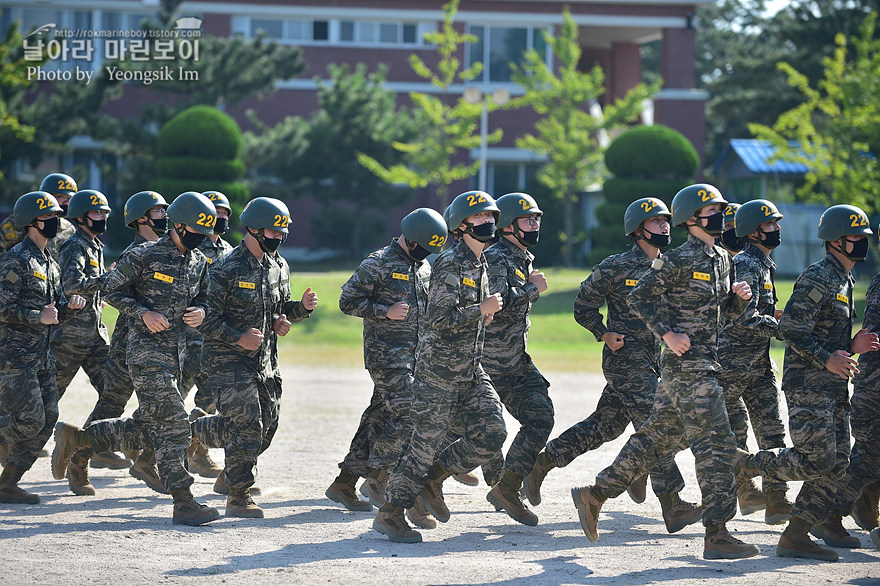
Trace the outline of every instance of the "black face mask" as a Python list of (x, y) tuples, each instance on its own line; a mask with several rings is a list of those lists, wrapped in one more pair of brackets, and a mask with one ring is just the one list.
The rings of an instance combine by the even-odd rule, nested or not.
[(723, 246), (727, 249), (732, 251), (739, 252), (745, 248), (745, 238), (740, 238), (736, 236), (735, 227), (727, 230), (723, 231), (720, 238)]
[(473, 238), (480, 242), (485, 243), (490, 242), (495, 235), (495, 226), (494, 222), (488, 222), (477, 226), (468, 225), (467, 232), (469, 232)]
[(57, 234), (59, 228), (60, 220), (58, 216), (54, 216), (46, 220), (42, 220), (43, 226), (41, 230), (36, 224), (36, 220), (33, 225), (42, 236), (49, 239), (54, 238)]
[(92, 232), (96, 234), (103, 234), (106, 230), (107, 219), (95, 220), (90, 218), (89, 220), (91, 224), (88, 228)]
[(266, 238), (265, 236), (259, 240), (262, 251), (269, 253), (273, 253), (278, 250), (282, 242), (282, 238)]
[(68, 212), (69, 204), (59, 204), (60, 208), (61, 206), (62, 211), (59, 216), (66, 217)]
[(193, 250), (199, 247), (205, 240), (207, 236), (201, 233), (191, 232), (184, 229), (182, 233), (178, 232), (182, 246), (189, 250)]
[(162, 236), (166, 233), (167, 229), (167, 218), (163, 218), (157, 219), (148, 218), (149, 226), (157, 236)]
[(765, 247), (770, 249), (778, 247), (781, 243), (781, 230), (777, 230), (772, 232), (763, 232), (763, 241), (759, 243)]
[(413, 259), (417, 261), (422, 261), (430, 255), (431, 251), (423, 247), (416, 242), (411, 242), (407, 240), (407, 243), (409, 247), (408, 252)]
[[(701, 217), (697, 216), (698, 225), (703, 229), (703, 231), (712, 236), (716, 236), (721, 235), (724, 231), (724, 213), (719, 211), (709, 216)], [(703, 222), (705, 219), (705, 227)]]
[(538, 243), (540, 236), (540, 230), (534, 230), (536, 231), (521, 232), (522, 236), (517, 236), (517, 238), (523, 246), (530, 247), (535, 245)]
[(848, 242), (852, 243), (852, 251), (848, 253), (844, 250), (842, 251), (845, 257), (852, 261), (856, 261), (856, 262), (865, 260), (867, 256), (869, 248), (869, 242), (867, 237), (858, 241), (853, 241), (845, 239)]
[(648, 238), (643, 238), (647, 243), (656, 248), (663, 248), (667, 246), (671, 243), (671, 234), (659, 234), (651, 232), (643, 228), (644, 233), (649, 234)]
[(228, 218), (222, 217), (217, 217), (213, 232), (216, 234), (222, 234), (226, 232), (228, 228), (229, 222)]

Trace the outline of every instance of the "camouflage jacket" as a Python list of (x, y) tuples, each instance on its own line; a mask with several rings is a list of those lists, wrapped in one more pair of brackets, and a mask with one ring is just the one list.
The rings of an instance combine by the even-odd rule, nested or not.
[(661, 360), (664, 369), (668, 368), (699, 371), (722, 371), (717, 356), (719, 333), (724, 319), (732, 319), (744, 311), (747, 303), (731, 292), (731, 285), (735, 280), (735, 268), (728, 252), (716, 245), (707, 245), (694, 236), (690, 235), (685, 243), (652, 262), (651, 267), (633, 288), (628, 297), (631, 306), (658, 338), (669, 332), (687, 334), (690, 340), (690, 349), (680, 358), (670, 351), (664, 351)]
[[(130, 318), (126, 353), (128, 363), (138, 365), (158, 365), (177, 370), (182, 366), (186, 343), (186, 331), (189, 327), (183, 321), (185, 308), (191, 306), (201, 307), (207, 311), (206, 292), (207, 263), (203, 254), (197, 249), (181, 254), (168, 233), (158, 240), (132, 249), (118, 261), (116, 268), (108, 274), (102, 289), (108, 303)], [(155, 334), (149, 331), (141, 317), (148, 311), (158, 312), (168, 320), (170, 328)]]
[(24, 229), (16, 228), (14, 225), (14, 218), (11, 214), (0, 223), (0, 255), (7, 251), (20, 242), (21, 242), (24, 237), (25, 233)]
[(531, 306), (539, 297), (538, 287), (529, 281), (534, 257), (529, 251), (521, 249), (503, 236), (498, 242), (488, 248), (484, 253), (488, 267), (490, 293), (502, 293), (504, 303), (502, 310), (495, 314), (493, 321), (486, 327), (485, 348), (482, 359), (482, 363), (490, 377), (497, 377), (506, 370), (532, 362), (527, 351), (527, 341), (531, 323), (529, 317)]
[(83, 346), (90, 345), (106, 345), (109, 341), (107, 329), (102, 320), (102, 300), (100, 289), (106, 274), (104, 266), (103, 243), (98, 238), (93, 239), (79, 227), (75, 234), (63, 244), (59, 253), (59, 262), (63, 289), (67, 295), (78, 294), (86, 299), (86, 306), (53, 333), (53, 344), (67, 344)]
[(827, 253), (825, 258), (807, 267), (798, 277), (779, 323), (779, 329), (786, 343), (783, 377), (790, 368), (815, 368), (827, 372), (829, 380), (846, 382), (837, 375), (825, 370), (825, 365), (834, 351), (841, 350), (850, 351), (852, 331), (855, 315), (853, 296), (854, 278), (831, 253)]
[[(339, 300), (339, 306), (343, 313), (363, 319), (363, 334), (364, 364), (367, 369), (404, 369), (413, 370), (420, 329), (426, 309), (431, 268), (429, 262), (412, 260), (407, 253), (395, 240), (390, 245), (367, 256), (344, 285)], [(391, 306), (400, 301), (406, 302), (410, 307), (406, 320), (391, 320), (385, 315)]]
[[(120, 312), (117, 316), (112, 335), (111, 344), (112, 347), (118, 347), (117, 344), (122, 344), (123, 349), (126, 347), (129, 328), (129, 322), (130, 318)], [(117, 263), (128, 254), (131, 250), (149, 242), (137, 232), (133, 240), (120, 254), (117, 260)]]
[(483, 350), (485, 327), (479, 305), (488, 294), (488, 269), (484, 255), (476, 256), (464, 241), (460, 240), (438, 257), (433, 266), (423, 329), (423, 333), (420, 337), (416, 357), (415, 377), (446, 387), (449, 383), (469, 382), (484, 371), (480, 363)]
[(24, 368), (37, 371), (55, 367), (50, 348), (50, 340), (53, 332), (57, 327), (40, 323), (40, 315), (43, 307), (54, 302), (58, 312), (58, 321), (64, 323), (76, 312), (67, 308), (67, 300), (61, 285), (60, 269), (54, 259), (39, 249), (28, 237), (0, 257), (0, 348), (4, 349), (0, 355), (0, 368)]
[(64, 217), (59, 217), (59, 226), (57, 234), (54, 238), (49, 239), (46, 249), (55, 261), (60, 263), (59, 256), (60, 250), (62, 246), (76, 231), (75, 225)]
[[(274, 331), (274, 321), (284, 312), (292, 323), (310, 317), (300, 302), (294, 302), (284, 296), (283, 273), (280, 265), (267, 253), (260, 262), (243, 243), (215, 263), (208, 272), (207, 291), (208, 315), (198, 330), (204, 335), (203, 360), (216, 358), (235, 359), (258, 372), (271, 375), (274, 368), (272, 357), (274, 350), (271, 335)], [(263, 332), (264, 340), (259, 350), (248, 351), (237, 344), (242, 334), (251, 327)]]
[[(872, 393), (877, 393), (880, 388), (880, 351), (873, 351), (859, 355), (859, 367), (860, 373), (853, 377), (853, 383), (855, 387), (868, 387)], [(862, 328), (875, 333), (880, 333), (880, 274), (874, 276), (866, 294), (865, 305), (865, 315)]]
[(206, 257), (207, 262), (210, 265), (232, 251), (235, 248), (228, 242), (219, 236), (216, 243), (212, 242), (210, 238), (206, 238), (202, 244), (198, 248)]

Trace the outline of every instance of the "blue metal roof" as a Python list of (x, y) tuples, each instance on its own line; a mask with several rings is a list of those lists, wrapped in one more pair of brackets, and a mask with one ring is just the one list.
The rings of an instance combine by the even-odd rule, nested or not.
[(745, 166), (752, 172), (758, 174), (791, 174), (804, 175), (809, 169), (805, 164), (776, 160), (772, 164), (768, 162), (776, 150), (769, 141), (753, 139), (731, 139), (720, 156), (715, 166), (716, 173), (732, 151), (740, 158)]

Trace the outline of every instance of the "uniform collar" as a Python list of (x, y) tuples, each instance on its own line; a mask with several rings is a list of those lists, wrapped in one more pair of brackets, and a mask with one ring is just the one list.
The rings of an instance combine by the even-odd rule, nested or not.
[(464, 240), (462, 237), (456, 244), (456, 253), (459, 255), (464, 257), (471, 262), (474, 266), (478, 266), (482, 264), (482, 253), (478, 258)]
[(852, 284), (855, 280), (851, 272), (847, 271), (843, 266), (839, 259), (830, 252), (826, 252), (825, 258), (829, 261), (829, 263), (836, 271), (842, 279), (846, 279)]
[(99, 249), (103, 247), (103, 244), (96, 235), (93, 239), (80, 225), (76, 225), (75, 234), (77, 235), (90, 245), (91, 248)]
[(421, 265), (423, 261), (417, 261), (410, 257), (407, 252), (400, 244), (396, 239), (392, 239), (391, 244), (391, 250), (402, 260), (412, 265)]
[(33, 241), (26, 234), (22, 241), (24, 244), (24, 246), (30, 249), (31, 254), (39, 256), (44, 258), (46, 261), (49, 257), (48, 251), (44, 251), (39, 249)]
[(696, 247), (703, 250), (708, 256), (712, 257), (716, 256), (720, 256), (719, 250), (723, 250), (714, 243), (708, 244), (703, 241), (694, 235), (688, 233), (688, 242), (692, 243)]
[(533, 254), (527, 250), (522, 249), (503, 236), (499, 240), (494, 246), (498, 246), (500, 245), (513, 253), (513, 255), (521, 259), (531, 261), (535, 258)]
[(759, 249), (751, 243), (747, 242), (745, 248), (741, 254), (747, 254), (757, 260), (763, 265), (768, 268), (774, 270), (776, 269), (776, 265), (769, 255), (766, 255)]

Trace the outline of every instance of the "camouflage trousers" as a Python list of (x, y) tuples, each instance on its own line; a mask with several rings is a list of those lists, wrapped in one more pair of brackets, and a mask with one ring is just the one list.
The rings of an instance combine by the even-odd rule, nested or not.
[(511, 373), (492, 377), (492, 381), (498, 393), (502, 403), (508, 411), (522, 426), (512, 441), (504, 461), (504, 469), (524, 477), (528, 475), (534, 467), (538, 454), (543, 448), (552, 430), (554, 423), (554, 408), (548, 393), (549, 384), (533, 364), (529, 363), (522, 368)]
[(104, 388), (86, 422), (87, 424), (94, 421), (121, 417), (134, 391), (134, 387), (128, 367), (126, 357), (126, 344), (124, 340), (120, 343), (114, 335), (111, 341), (107, 358), (105, 364)]
[(191, 428), (179, 390), (178, 375), (166, 368), (154, 365), (131, 365), (130, 372), (138, 401), (138, 407), (131, 418), (123, 418), (95, 421), (87, 427), (93, 451), (98, 453), (106, 451), (139, 450), (152, 447), (155, 453), (157, 466), (165, 488), (169, 491), (189, 487), (194, 481), (186, 469), (187, 449), (191, 442)]
[[(389, 479), (385, 497), (395, 505), (410, 508), (424, 485), (428, 471), (435, 461), (440, 463), (451, 473), (468, 472), (488, 460), (503, 446), (506, 436), (502, 405), (489, 377), (480, 369), (474, 380), (462, 383), (415, 380), (413, 386), (413, 397), (411, 406), (412, 432), (408, 445)], [(446, 437), (448, 430), (453, 429), (460, 437), (438, 453), (438, 448)]]
[(278, 428), (280, 405), (281, 387), (276, 378), (254, 371), (239, 363), (222, 361), (212, 361), (207, 381), (210, 386), (217, 389), (217, 404), (218, 414), (199, 418), (193, 424), (193, 432), (196, 438), (206, 446), (225, 449), (225, 470), (226, 480), (230, 487), (244, 489), (254, 485), (258, 456), (268, 448)]
[[(641, 428), (652, 413), (659, 379), (653, 370), (633, 369), (623, 377), (606, 374), (607, 381), (594, 412), (590, 416), (566, 430), (555, 439), (547, 443), (546, 452), (557, 467), (565, 467), (579, 456), (617, 438), (624, 433), (631, 422), (635, 430)], [(656, 495), (679, 493), (685, 484), (672, 454), (661, 456), (650, 470), (652, 488)]]
[(411, 427), (409, 412), (412, 395), (413, 375), (410, 369), (370, 369), (369, 373), (374, 384), (374, 388), (370, 403), (361, 416), (358, 428), (351, 442), (349, 452), (338, 466), (358, 476), (366, 477), (371, 469), (390, 471), (395, 466), (409, 438)]
[(58, 418), (58, 394), (55, 368), (35, 372), (21, 369), (0, 369), (0, 443), (9, 444), (8, 464), (24, 470), (30, 470), (42, 449), (51, 435)]
[(813, 525), (822, 523), (831, 511), (838, 487), (849, 463), (850, 447), (850, 407), (846, 389), (835, 390), (817, 389), (826, 393), (813, 392), (804, 384), (803, 375), (785, 381), (784, 389), (789, 413), (789, 429), (793, 447), (777, 450), (763, 450), (755, 453), (755, 464), (764, 476), (773, 476), (785, 481), (804, 480), (803, 484), (798, 494), (791, 514), (801, 518)]
[(105, 385), (106, 363), (109, 351), (109, 345), (102, 343), (89, 346), (72, 344), (62, 344), (52, 343), (52, 351), (56, 361), (57, 381), (59, 400), (62, 398), (67, 388), (80, 368), (86, 373), (92, 386), (97, 391), (99, 398), (103, 393)]
[(194, 398), (195, 406), (209, 413), (217, 412), (216, 401), (216, 394), (208, 383), (208, 374), (202, 364), (202, 351), (203, 343), (202, 336), (196, 330), (195, 334), (188, 332), (185, 356), (181, 381), (181, 389), (184, 400), (195, 385), (197, 390)]
[(850, 513), (863, 488), (868, 485), (880, 480), (880, 390), (874, 386), (859, 386), (855, 387), (851, 400), (852, 411), (851, 418), (852, 434), (855, 440), (846, 472), (838, 487), (833, 512), (844, 517)]
[(700, 486), (704, 509), (703, 524), (708, 527), (722, 524), (733, 518), (736, 512), (736, 486), (733, 471), (733, 463), (736, 452), (736, 440), (730, 428), (722, 389), (713, 373), (670, 369), (663, 369), (662, 378), (656, 391), (653, 410), (649, 418), (628, 440), (612, 464), (597, 475), (596, 486), (607, 498), (616, 497), (626, 490), (632, 482), (647, 472), (660, 458), (671, 456), (689, 446), (694, 456), (697, 479)]

